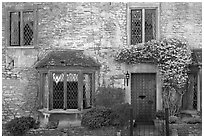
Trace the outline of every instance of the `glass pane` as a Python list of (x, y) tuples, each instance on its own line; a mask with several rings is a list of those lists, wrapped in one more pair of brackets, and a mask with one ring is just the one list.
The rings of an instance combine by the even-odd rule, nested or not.
[(10, 45), (13, 46), (20, 46), (20, 12), (11, 12), (10, 15)]
[(156, 39), (156, 10), (154, 9), (145, 9), (145, 42), (147, 42), (153, 39)]
[(74, 73), (68, 73), (67, 76), (67, 108), (70, 109), (77, 109), (78, 107), (78, 74)]
[(186, 85), (186, 90), (182, 100), (183, 100), (182, 107), (183, 110), (196, 110), (197, 108), (197, 76), (196, 78), (197, 74), (190, 73), (189, 75), (188, 73), (188, 81)]
[(23, 39), (23, 44), (26, 45), (33, 45), (33, 32), (34, 28), (33, 30), (34, 26), (34, 16), (32, 11), (25, 11), (27, 12), (23, 12), (23, 36), (24, 34)]
[(84, 74), (83, 89), (83, 108), (85, 109), (91, 107), (92, 103), (92, 74)]
[(53, 109), (63, 109), (64, 107), (64, 74), (62, 73), (54, 73), (52, 74), (53, 80)]
[(138, 43), (142, 43), (142, 11), (141, 9), (137, 9), (135, 10), (131, 10), (131, 44), (134, 45)]

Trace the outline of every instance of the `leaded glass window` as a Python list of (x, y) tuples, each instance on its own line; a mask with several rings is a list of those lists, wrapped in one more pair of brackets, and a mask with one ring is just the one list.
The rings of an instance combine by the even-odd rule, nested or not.
[(198, 86), (197, 81), (198, 83), (197, 74), (195, 73), (189, 73), (188, 76), (188, 78), (186, 86), (185, 85), (186, 90), (185, 92), (182, 101), (183, 99), (182, 109), (185, 110), (197, 110), (197, 104), (198, 100), (197, 102), (198, 97), (197, 96), (198, 92), (198, 88), (197, 84)]
[(134, 45), (139, 43), (143, 43), (149, 41), (153, 39), (156, 39), (156, 9), (132, 9), (131, 12), (131, 44)]
[(67, 76), (67, 83), (66, 81), (67, 85), (67, 108), (70, 109), (77, 109), (78, 107), (78, 74), (76, 73), (68, 73)]
[(156, 19), (155, 15), (156, 17), (155, 9), (146, 9), (145, 12), (145, 27), (144, 25), (145, 29), (145, 42), (147, 42), (151, 40), (156, 38), (156, 20), (154, 19)]
[(36, 14), (36, 10), (20, 10), (16, 11), (12, 9), (10, 10), (12, 11), (8, 10), (8, 37), (9, 35), (8, 42), (9, 46), (33, 46), (35, 41), (33, 41), (37, 38), (35, 36), (36, 30), (35, 25), (37, 22)]
[[(50, 104), (49, 110), (56, 109), (64, 109), (62, 110), (71, 109), (78, 109), (82, 108), (81, 105), (83, 105), (83, 109), (91, 108), (92, 106), (92, 98), (93, 86), (92, 88), (93, 82), (92, 84), (93, 78), (92, 79), (93, 75), (92, 73), (85, 73), (81, 74), (77, 72), (63, 72), (57, 71), (59, 72), (51, 72), (51, 82), (48, 87), (52, 87), (50, 91), (53, 92), (49, 94), (51, 99), (49, 100)], [(45, 94), (47, 93), (47, 85), (48, 77), (44, 75), (44, 83), (46, 86), (44, 86), (44, 96), (42, 97), (46, 97)], [(80, 100), (79, 95), (80, 94), (82, 98)], [(45, 106), (45, 102), (43, 107), (48, 107), (46, 106)], [(46, 102), (46, 100), (43, 101)], [(83, 79), (78, 79), (81, 78)]]
[(10, 45), (13, 46), (19, 46), (20, 44), (20, 12), (11, 12), (10, 15)]
[(53, 76), (53, 109), (63, 109), (64, 107), (64, 74), (62, 73), (53, 73), (52, 78)]
[(138, 43), (142, 43), (142, 10), (140, 9), (136, 9), (138, 10), (132, 10), (131, 13), (131, 19), (132, 17), (131, 26), (131, 33), (132, 31), (131, 36), (131, 43), (134, 44)]

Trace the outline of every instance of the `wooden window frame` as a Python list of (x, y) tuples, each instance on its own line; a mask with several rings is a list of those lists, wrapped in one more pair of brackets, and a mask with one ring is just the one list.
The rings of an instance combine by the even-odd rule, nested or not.
[(160, 38), (160, 23), (159, 25), (160, 19), (160, 15), (159, 17), (160, 9), (160, 3), (153, 3), (149, 2), (145, 3), (144, 3), (131, 2), (127, 3), (127, 44), (130, 45), (135, 45), (131, 43), (131, 19), (132, 21), (131, 16), (131, 11), (134, 10), (138, 9), (142, 9), (142, 43), (146, 42), (145, 41), (145, 26), (144, 28), (145, 24), (145, 9), (155, 9), (156, 11), (156, 40), (159, 40)]
[[(92, 93), (91, 107), (93, 107), (94, 96), (95, 86), (95, 73), (94, 71), (72, 70), (60, 70), (60, 69), (58, 70), (40, 71), (40, 91), (39, 95), (40, 103), (40, 108), (43, 109), (45, 104), (47, 104), (47, 109), (50, 111), (54, 111), (58, 112), (63, 111), (63, 110), (68, 112), (71, 111), (82, 111), (83, 109), (83, 75), (86, 74), (91, 74), (92, 80), (92, 86), (91, 95)], [(69, 109), (65, 106), (67, 106), (67, 99), (65, 98), (67, 94), (67, 90), (66, 88), (67, 86), (64, 87), (64, 109), (53, 109), (53, 93), (52, 80), (53, 82), (52, 75), (54, 73), (62, 73), (66, 74), (69, 73), (74, 73), (78, 74), (78, 108), (76, 109)], [(49, 90), (47, 100), (48, 103), (43, 103), (45, 102), (44, 98), (45, 98), (44, 94), (45, 95), (44, 87), (45, 81), (45, 74), (49, 75), (48, 76), (48, 84)], [(64, 81), (66, 81), (65, 78)], [(65, 76), (66, 78), (66, 75)], [(65, 86), (65, 83), (64, 84)]]
[[(37, 44), (37, 38), (38, 22), (38, 9), (36, 5), (31, 5), (33, 6), (17, 6), (7, 7), (6, 9), (6, 13), (5, 11), (6, 15), (6, 42), (7, 48), (34, 48)], [(22, 15), (24, 11), (25, 12), (27, 11), (32, 11), (34, 16), (33, 34), (33, 45), (25, 45), (21, 44), (23, 43), (23, 19)], [(20, 12), (21, 16), (20, 21), (20, 45), (18, 46), (14, 46), (10, 45), (10, 33), (11, 35), (10, 28), (10, 13), (12, 12)]]

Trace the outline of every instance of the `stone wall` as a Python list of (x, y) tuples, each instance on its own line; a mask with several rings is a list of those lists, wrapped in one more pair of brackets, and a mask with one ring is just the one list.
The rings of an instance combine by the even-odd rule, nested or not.
[(160, 12), (161, 20), (160, 24), (161, 30), (161, 36), (164, 37), (170, 37), (175, 36), (181, 38), (181, 37), (185, 38), (188, 42), (189, 46), (192, 48), (202, 48), (202, 3), (196, 2), (183, 3), (179, 2), (177, 3), (173, 3), (167, 2), (169, 3), (162, 3), (161, 6), (161, 14)]
[[(37, 71), (32, 67), (36, 62), (44, 57), (49, 51), (57, 49), (83, 49), (85, 54), (90, 55), (102, 64), (99, 74), (99, 86), (106, 85), (104, 86), (124, 87), (124, 81), (123, 79), (125, 71), (122, 66), (114, 61), (114, 56), (120, 47), (127, 46), (127, 3), (117, 3), (111, 2), (101, 3), (97, 2), (91, 3), (57, 3), (59, 2), (52, 3), (46, 2), (48, 3), (2, 3), (2, 43), (3, 83), (2, 85), (3, 89), (3, 100), (10, 102), (14, 100), (15, 101), (12, 110), (18, 110), (18, 104), (17, 99), (23, 106), (23, 101), (29, 103), (28, 106), (33, 106), (32, 102), (28, 102), (29, 100), (25, 98), (25, 94), (34, 100), (34, 98), (37, 94), (38, 88), (38, 78)], [(160, 37), (179, 36), (185, 36), (192, 48), (201, 48), (202, 35), (201, 28), (202, 23), (201, 20), (202, 10), (201, 3), (161, 3), (160, 6), (161, 11), (160, 14)], [(6, 48), (6, 39), (5, 28), (6, 24), (5, 17), (5, 7), (9, 7), (13, 5), (20, 7), (24, 5), (31, 5), (33, 4), (38, 5), (38, 44), (33, 48), (25, 49), (27, 48)], [(12, 115), (7, 112), (4, 105), (3, 108), (3, 120), (10, 119)], [(14, 68), (9, 72), (4, 69), (14, 59)]]
[(26, 68), (21, 71), (21, 73), (15, 76), (12, 76), (8, 75), (3, 77), (2, 84), (2, 122), (4, 123), (9, 120), (15, 118), (13, 117), (25, 116), (30, 115), (36, 118), (37, 118), (37, 114), (38, 100), (37, 96), (39, 92), (39, 78), (37, 73), (34, 69)]

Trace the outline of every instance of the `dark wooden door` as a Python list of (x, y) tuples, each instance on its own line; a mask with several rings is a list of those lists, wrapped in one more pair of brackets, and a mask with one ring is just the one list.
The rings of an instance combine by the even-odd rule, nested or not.
[(155, 116), (156, 106), (156, 74), (154, 73), (134, 73), (132, 74), (131, 75), (131, 102), (133, 106), (133, 110), (134, 118), (137, 122), (148, 122), (153, 120)]

